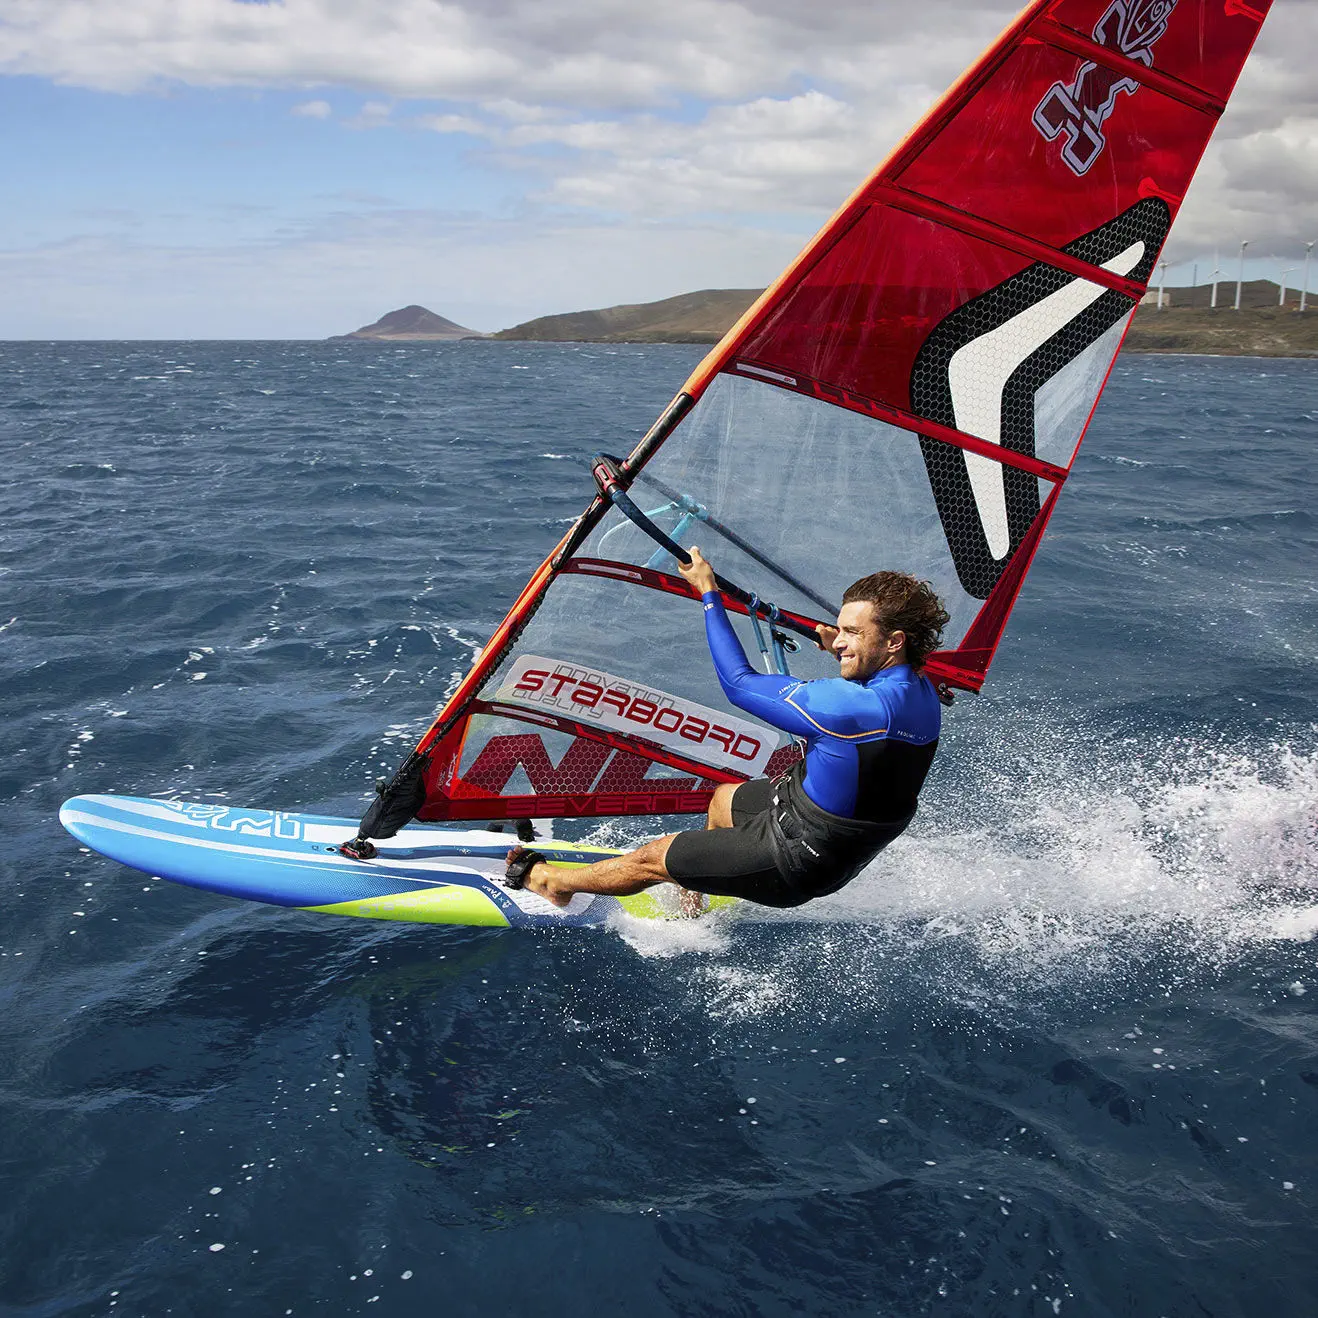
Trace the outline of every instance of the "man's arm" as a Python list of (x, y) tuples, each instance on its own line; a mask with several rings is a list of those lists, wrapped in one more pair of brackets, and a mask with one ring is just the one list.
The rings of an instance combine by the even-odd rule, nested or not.
[(786, 703), (786, 697), (804, 684), (791, 676), (758, 673), (750, 664), (730, 622), (714, 580), (713, 570), (697, 549), (692, 548), (692, 564), (681, 566), (682, 575), (701, 593), (707, 638), (717, 677), (724, 692), (731, 703), (777, 728), (802, 737), (817, 734), (819, 730), (801, 711)]

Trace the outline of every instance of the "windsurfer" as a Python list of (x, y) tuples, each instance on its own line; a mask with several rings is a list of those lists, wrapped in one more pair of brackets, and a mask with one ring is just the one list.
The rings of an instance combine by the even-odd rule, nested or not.
[(662, 836), (625, 855), (576, 869), (548, 865), (540, 854), (517, 846), (508, 854), (508, 886), (531, 890), (562, 907), (578, 892), (624, 896), (669, 880), (685, 888), (684, 912), (698, 912), (699, 893), (739, 897), (769, 906), (791, 907), (841, 888), (907, 827), (915, 813), (917, 797), (936, 752), (942, 709), (933, 684), (920, 672), (925, 658), (937, 646), (949, 616), (929, 585), (900, 572), (878, 572), (849, 586), (835, 627), (819, 625), (820, 643), (839, 660), (840, 677), (806, 682), (788, 676), (759, 673), (751, 667), (729, 621), (709, 562), (695, 548), (681, 574), (701, 596), (711, 654), (721, 687), (732, 704), (805, 741), (805, 758), (775, 783), (763, 778), (715, 789), (704, 829)]

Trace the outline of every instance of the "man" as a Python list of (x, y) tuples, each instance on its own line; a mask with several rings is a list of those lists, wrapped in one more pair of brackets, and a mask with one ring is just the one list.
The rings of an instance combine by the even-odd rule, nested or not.
[(820, 625), (820, 640), (839, 660), (841, 677), (808, 682), (753, 670), (725, 612), (710, 564), (695, 547), (681, 573), (701, 595), (710, 650), (720, 683), (731, 704), (805, 741), (805, 758), (781, 779), (719, 785), (710, 803), (706, 829), (662, 836), (626, 855), (576, 869), (549, 866), (540, 854), (517, 847), (508, 854), (507, 886), (529, 889), (562, 907), (578, 892), (624, 896), (670, 880), (689, 890), (683, 912), (699, 913), (699, 893), (733, 896), (775, 907), (791, 907), (839, 889), (906, 828), (915, 814), (917, 797), (934, 756), (941, 725), (941, 703), (931, 683), (919, 670), (938, 643), (949, 616), (929, 586), (899, 572), (881, 572), (855, 582), (845, 593), (836, 628)]

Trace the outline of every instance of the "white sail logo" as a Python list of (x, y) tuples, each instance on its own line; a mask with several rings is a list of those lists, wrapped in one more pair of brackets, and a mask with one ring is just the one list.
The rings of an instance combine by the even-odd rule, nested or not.
[[(947, 373), (956, 428), (999, 446), (1002, 442), (1004, 391), (1015, 372), (1052, 337), (1077, 318), (1108, 291), (1105, 287), (1077, 277), (956, 351), (948, 362)], [(1002, 463), (967, 451), (964, 457), (973, 495), (990, 553), (995, 561), (1002, 561), (1012, 549)], [(1138, 240), (1101, 267), (1124, 277), (1138, 266), (1146, 251), (1146, 243)]]

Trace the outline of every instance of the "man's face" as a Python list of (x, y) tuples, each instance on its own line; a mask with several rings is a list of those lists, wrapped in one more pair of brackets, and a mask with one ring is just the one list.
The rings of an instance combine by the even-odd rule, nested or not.
[(886, 666), (898, 661), (898, 657), (904, 648), (905, 635), (899, 631), (888, 634), (882, 632), (876, 620), (873, 606), (864, 600), (845, 603), (838, 616), (838, 633), (832, 647), (839, 660), (840, 674), (845, 679), (864, 681)]

